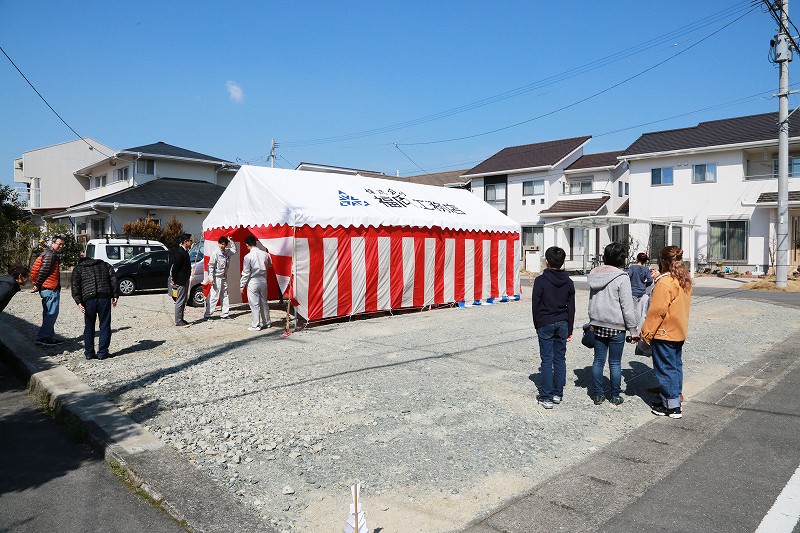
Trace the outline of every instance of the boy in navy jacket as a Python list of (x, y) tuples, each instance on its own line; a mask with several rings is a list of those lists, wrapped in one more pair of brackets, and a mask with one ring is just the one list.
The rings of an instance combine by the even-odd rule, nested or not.
[(545, 251), (546, 269), (534, 280), (532, 302), (533, 322), (537, 332), (541, 361), (540, 375), (541, 379), (537, 401), (546, 409), (552, 409), (553, 405), (561, 402), (566, 378), (566, 343), (571, 340), (575, 313), (575, 291), (573, 282), (562, 268), (567, 253), (560, 247), (550, 247)]

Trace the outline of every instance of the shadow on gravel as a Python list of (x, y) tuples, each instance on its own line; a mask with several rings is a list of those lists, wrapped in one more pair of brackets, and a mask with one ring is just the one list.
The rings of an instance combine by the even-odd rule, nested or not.
[[(623, 367), (622, 374), (623, 380), (625, 387), (623, 392), (628, 396), (638, 396), (645, 403), (649, 405), (655, 401), (654, 395), (648, 389), (652, 387), (659, 386), (653, 370), (648, 364), (635, 360), (630, 360), (627, 368)], [(647, 361), (650, 361), (648, 357)]]
[[(573, 369), (576, 377), (574, 382), (575, 386), (586, 389), (586, 396), (593, 397), (593, 368), (591, 365), (586, 367)], [(610, 387), (610, 380), (604, 377), (604, 389)]]
[(116, 357), (136, 352), (149, 350), (157, 347), (162, 345), (167, 341), (163, 340), (156, 341), (152, 340), (139, 340), (137, 344), (124, 348), (110, 355)]
[(537, 392), (536, 397), (540, 396), (541, 392), (541, 385), (540, 387), (541, 379), (541, 373), (539, 372), (540, 373), (529, 374), (528, 379), (532, 382), (533, 382), (536, 388)]

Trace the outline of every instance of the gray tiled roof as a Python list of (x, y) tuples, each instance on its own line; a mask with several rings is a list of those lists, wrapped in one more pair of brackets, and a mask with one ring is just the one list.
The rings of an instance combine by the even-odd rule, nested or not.
[(622, 162), (616, 158), (624, 152), (622, 151), (611, 151), (613, 152), (608, 152), (593, 154), (587, 154), (580, 157), (566, 168), (566, 170), (570, 170), (585, 169), (603, 167), (614, 167)]
[(162, 178), (150, 181), (138, 186), (129, 188), (97, 198), (89, 202), (83, 202), (77, 206), (87, 205), (95, 202), (106, 203), (115, 203), (133, 205), (143, 205), (161, 207), (180, 207), (185, 208), (208, 209), (212, 208), (224, 191), (224, 187), (204, 181), (168, 178)]
[(502, 173), (514, 170), (547, 166), (552, 166), (577, 149), (589, 140), (591, 136), (579, 137), (505, 148), (468, 171), (463, 175), (467, 176), (479, 174)]
[(203, 160), (214, 162), (222, 162), (235, 164), (224, 159), (203, 154), (175, 146), (160, 141), (155, 143), (126, 149), (122, 152), (141, 153), (144, 155), (174, 157)]
[(451, 171), (418, 175), (408, 177), (407, 180), (412, 183), (437, 186), (442, 186), (455, 183), (465, 184), (471, 181), (467, 178), (463, 178), (462, 175), (465, 174), (465, 170), (454, 170), (456, 171)]
[(619, 215), (623, 215), (627, 216), (629, 213), (629, 199), (627, 199), (616, 209), (615, 214)]
[(557, 201), (549, 208), (540, 212), (540, 214), (578, 213), (594, 214), (611, 198), (608, 196), (602, 196), (601, 198), (589, 199), (567, 200)]
[[(761, 193), (758, 198), (757, 203), (772, 203), (777, 202), (777, 192), (767, 192), (765, 193)], [(800, 202), (800, 191), (788, 191), (788, 198), (790, 202)]]
[[(777, 144), (778, 132), (778, 113), (767, 113), (699, 123), (697, 126), (649, 133), (644, 134), (626, 149), (622, 155), (634, 155), (715, 146), (721, 146), (752, 142), (774, 140)], [(800, 114), (795, 114), (790, 117), (790, 137), (800, 136)]]

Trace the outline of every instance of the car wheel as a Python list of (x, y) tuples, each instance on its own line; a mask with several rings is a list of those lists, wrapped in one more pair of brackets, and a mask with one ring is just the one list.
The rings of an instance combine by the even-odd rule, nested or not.
[(205, 296), (203, 292), (202, 287), (198, 285), (192, 290), (191, 295), (190, 301), (192, 306), (197, 307), (203, 307), (205, 304)]
[(123, 295), (127, 296), (132, 294), (136, 290), (135, 283), (132, 279), (128, 278), (123, 278), (125, 279), (120, 280), (118, 284), (119, 292)]

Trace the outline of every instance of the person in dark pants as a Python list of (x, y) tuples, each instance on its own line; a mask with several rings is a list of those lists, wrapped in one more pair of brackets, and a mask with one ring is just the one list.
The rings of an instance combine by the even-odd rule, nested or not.
[(571, 340), (575, 311), (575, 291), (574, 284), (565, 271), (561, 270), (565, 260), (565, 251), (559, 247), (550, 247), (545, 252), (546, 268), (542, 274), (536, 278), (533, 285), (532, 304), (533, 319), (539, 343), (541, 362), (540, 372), (541, 376), (540, 392), (537, 401), (546, 409), (552, 409), (554, 404), (558, 404), (562, 401), (566, 375), (566, 343)]
[(29, 274), (29, 269), (19, 266), (14, 266), (9, 271), (8, 275), (0, 276), (0, 311), (4, 310), (15, 294), (20, 291), (22, 286), (25, 284)]
[(193, 242), (191, 235), (184, 234), (180, 237), (178, 248), (173, 252), (170, 282), (172, 287), (177, 288), (177, 296), (175, 302), (175, 313), (174, 318), (176, 326), (187, 326), (190, 324), (184, 320), (184, 312), (187, 301), (191, 271), (191, 263), (188, 251), (191, 247)]
[[(110, 264), (98, 259), (84, 258), (78, 264), (73, 271), (71, 285), (72, 296), (84, 316), (84, 353), (86, 360), (95, 358), (102, 360), (108, 357), (111, 337), (111, 308), (116, 306), (119, 295), (114, 269)], [(98, 346), (97, 353), (94, 347), (95, 327), (98, 320), (100, 325)]]

